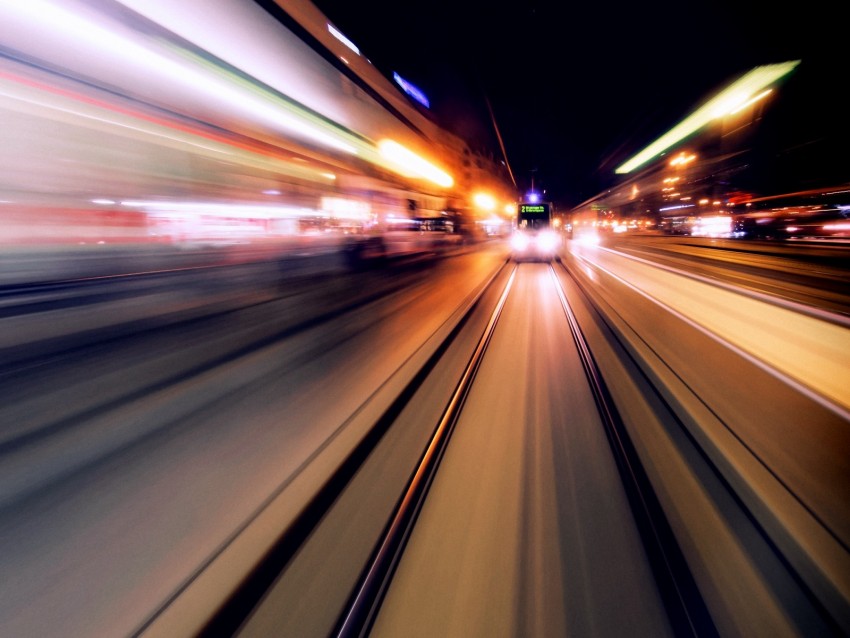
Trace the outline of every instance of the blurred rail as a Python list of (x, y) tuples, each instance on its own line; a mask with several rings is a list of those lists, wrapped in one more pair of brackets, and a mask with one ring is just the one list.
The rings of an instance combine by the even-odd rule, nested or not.
[[(850, 625), (850, 597), (846, 479), (847, 423), (842, 406), (827, 398), (817, 382), (785, 366), (793, 361), (772, 356), (775, 334), (788, 335), (789, 325), (802, 344), (795, 361), (811, 356), (822, 370), (841, 359), (840, 348), (828, 336), (845, 339), (845, 318), (665, 266), (606, 250), (582, 250), (575, 247), (565, 260), (575, 290), (571, 298), (586, 300), (579, 321), (590, 336), (592, 355), (601, 362), (617, 405), (631, 413), (626, 426), (656, 487), (677, 539), (689, 538), (682, 549), (722, 636), (734, 627), (791, 623), (793, 632), (839, 634)], [(736, 583), (761, 601), (756, 613), (751, 598), (744, 604), (720, 592)], [(735, 555), (752, 562), (749, 568), (731, 567)], [(794, 321), (813, 321), (812, 327), (800, 328)], [(742, 327), (744, 317), (757, 324), (751, 328)], [(708, 559), (713, 550), (724, 560)], [(709, 512), (720, 516), (709, 523)], [(711, 308), (719, 309), (715, 322)]]

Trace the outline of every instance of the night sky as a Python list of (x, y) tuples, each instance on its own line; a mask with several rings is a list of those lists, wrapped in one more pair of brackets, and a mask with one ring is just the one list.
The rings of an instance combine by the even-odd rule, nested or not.
[[(787, 13), (776, 3), (718, 2), (611, 3), (598, 0), (504, 3), (456, 0), (320, 0), (315, 3), (383, 73), (397, 72), (427, 92), (436, 119), (480, 150), (502, 156), (487, 109), (488, 99), (505, 143), (508, 159), (522, 191), (528, 190), (532, 178), (555, 201), (571, 207), (613, 185), (615, 167), (667, 130), (713, 93), (754, 66), (800, 59), (804, 61), (786, 82), (766, 113), (763, 137), (765, 157), (785, 153), (791, 148), (809, 147), (808, 159), (816, 155), (833, 174), (828, 179), (850, 180), (849, 152), (836, 150), (836, 140), (850, 144), (847, 121), (850, 110), (850, 46), (841, 30), (837, 3), (805, 2)], [(786, 187), (764, 181), (762, 189)], [(797, 174), (796, 165), (783, 171)]]

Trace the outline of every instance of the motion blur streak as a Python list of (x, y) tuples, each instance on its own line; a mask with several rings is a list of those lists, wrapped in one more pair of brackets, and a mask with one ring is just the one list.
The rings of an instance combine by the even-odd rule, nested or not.
[[(14, 3), (9, 7), (20, 13), (16, 16), (31, 24), (41, 24), (49, 30), (36, 36), (51, 42), (72, 36), (71, 47), (98, 47), (100, 53), (126, 66), (128, 70), (136, 68), (162, 76), (161, 80), (182, 84), (206, 99), (224, 102), (235, 112), (259, 119), (290, 134), (307, 137), (329, 147), (349, 153), (358, 152), (352, 145), (316, 128), (306, 120), (307, 113), (299, 113), (292, 104), (279, 100), (256, 85), (238, 88), (232, 75), (228, 78), (224, 69), (212, 66), (213, 74), (203, 66), (206, 61), (199, 59), (174, 59), (166, 52), (153, 51), (142, 43), (118, 35), (108, 28), (88, 21), (54, 3), (37, 0), (23, 4)], [(186, 57), (187, 52), (176, 51)]]
[(850, 389), (844, 381), (850, 373), (850, 362), (845, 355), (850, 349), (850, 332), (847, 327), (807, 316), (767, 303), (696, 281), (684, 273), (677, 275), (615, 251), (600, 248), (590, 253), (578, 253), (577, 257), (583, 262), (620, 279), (666, 308), (681, 314), (747, 355), (754, 361), (782, 377), (846, 419), (850, 420)]
[(379, 144), (380, 151), (389, 160), (399, 165), (404, 170), (403, 174), (412, 173), (427, 179), (440, 186), (449, 187), (453, 185), (453, 179), (447, 174), (396, 142), (389, 140), (382, 140)]
[(615, 172), (621, 174), (628, 173), (636, 169), (694, 133), (714, 119), (736, 112), (744, 107), (745, 102), (757, 100), (762, 95), (753, 98), (754, 94), (791, 72), (801, 62), (797, 60), (783, 63), (756, 67), (727, 87), (658, 139), (617, 168)]
[[(709, 145), (681, 149), (568, 214), (540, 194), (533, 205), (519, 197), (506, 166), (439, 125), (435, 115), (392, 83), (311, 4), (303, 0), (0, 0), (0, 574), (0, 636), (79, 637), (99, 636), (194, 637), (234, 609), (228, 634), (326, 636), (332, 631), (454, 392), (513, 269), (517, 275), (410, 537), (376, 631), (436, 635), (678, 634), (652, 554), (607, 437), (631, 439), (619, 449), (658, 503), (645, 516), (663, 522), (719, 636), (850, 634), (850, 306), (846, 178), (783, 188), (775, 193), (826, 186), (823, 202), (771, 200), (767, 211), (724, 185), (742, 158), (731, 145), (737, 138), (707, 126)], [(733, 110), (766, 96), (754, 77), (723, 109)], [(587, 386), (590, 357), (605, 385)], [(792, 64), (770, 67), (776, 82)], [(737, 128), (747, 113), (723, 121)]]
[[(222, 0), (214, 11), (198, 0), (179, 3), (104, 0), (18, 3), (0, 0), (0, 111), (6, 124), (0, 132), (0, 243), (92, 245), (141, 243), (214, 248), (275, 243), (285, 253), (294, 241), (330, 247), (358, 262), (419, 243), (385, 235), (390, 225), (397, 236), (400, 218), (408, 220), (407, 232), (417, 231), (423, 219), (436, 218), (448, 241), (434, 235), (428, 243), (456, 243), (481, 231), (470, 196), (482, 187), (508, 201), (506, 177), (494, 161), (477, 161), (458, 184), (451, 176), (473, 154), (465, 142), (434, 124), (365, 60), (343, 71), (330, 58), (349, 48), (328, 32), (325, 18), (303, 2), (284, 3), (286, 9), (306, 21), (299, 25), (320, 40), (307, 44), (253, 1)], [(349, 200), (352, 217), (337, 205), (327, 210), (323, 205), (336, 200)]]

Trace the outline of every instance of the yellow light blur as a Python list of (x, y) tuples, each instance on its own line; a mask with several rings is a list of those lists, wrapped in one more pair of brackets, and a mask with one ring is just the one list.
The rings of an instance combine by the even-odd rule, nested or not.
[(735, 108), (729, 112), (730, 115), (737, 113), (745, 108), (762, 99), (771, 93), (772, 93), (772, 89), (767, 89), (758, 95), (746, 101)]
[(789, 73), (799, 64), (800, 60), (756, 67), (734, 82), (670, 130), (616, 169), (615, 173), (622, 174), (630, 172), (656, 157), (680, 141), (691, 135), (717, 117), (728, 114), (732, 108), (737, 108), (751, 96)]
[(682, 152), (669, 162), (670, 166), (678, 167), (688, 164), (696, 159), (696, 155), (692, 154), (689, 155), (684, 152)]
[(511, 203), (506, 203), (503, 209), (503, 210), (505, 214), (511, 216), (515, 214), (516, 210), (516, 205)]
[(482, 209), (487, 211), (491, 211), (495, 210), (496, 206), (496, 202), (494, 198), (488, 194), (484, 193), (476, 193), (473, 197), (473, 203), (478, 207)]
[(424, 178), (440, 186), (448, 188), (455, 183), (451, 176), (395, 141), (386, 139), (379, 142), (378, 147), (381, 154), (385, 159), (396, 165), (397, 171), (404, 175), (413, 175)]

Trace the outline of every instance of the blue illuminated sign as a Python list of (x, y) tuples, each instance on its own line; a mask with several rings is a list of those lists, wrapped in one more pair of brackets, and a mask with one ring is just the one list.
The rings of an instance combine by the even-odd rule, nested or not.
[(428, 98), (420, 89), (403, 78), (397, 73), (393, 71), (393, 77), (395, 81), (402, 89), (406, 94), (427, 108), (430, 108), (430, 104)]

